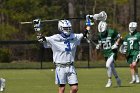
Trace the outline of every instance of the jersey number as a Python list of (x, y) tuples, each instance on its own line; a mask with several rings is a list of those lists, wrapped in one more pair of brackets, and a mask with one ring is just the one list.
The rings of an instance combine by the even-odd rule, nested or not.
[(67, 45), (67, 48), (66, 46), (65, 51), (69, 52), (70, 50), (71, 52), (70, 41), (67, 40), (63, 43)]
[(132, 40), (130, 40), (130, 49), (133, 49), (133, 45), (134, 41)]
[(103, 44), (103, 49), (110, 49), (111, 45), (110, 41), (109, 40), (107, 41), (102, 42)]

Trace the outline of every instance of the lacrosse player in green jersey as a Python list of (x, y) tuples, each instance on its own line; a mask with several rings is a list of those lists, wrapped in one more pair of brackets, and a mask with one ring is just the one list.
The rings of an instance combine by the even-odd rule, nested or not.
[(121, 81), (115, 69), (114, 62), (115, 61), (117, 56), (118, 46), (120, 42), (121, 38), (121, 35), (116, 31), (112, 29), (108, 29), (107, 27), (107, 23), (104, 21), (100, 21), (98, 25), (98, 44), (96, 45), (96, 49), (101, 49), (104, 56), (106, 62), (106, 66), (107, 70), (108, 79), (107, 83), (105, 87), (111, 87), (112, 83), (111, 77), (112, 79), (112, 73), (115, 76), (117, 83), (118, 86), (121, 86)]
[(132, 77), (132, 81), (131, 79), (130, 84), (136, 83), (140, 83), (139, 77), (138, 74), (138, 63), (140, 55), (139, 53), (140, 49), (139, 47), (140, 45), (140, 33), (136, 31), (137, 25), (137, 23), (135, 22), (130, 22), (129, 25), (129, 34), (124, 38), (123, 45), (124, 47), (123, 54), (126, 54), (126, 58), (128, 65), (129, 63), (131, 75)]

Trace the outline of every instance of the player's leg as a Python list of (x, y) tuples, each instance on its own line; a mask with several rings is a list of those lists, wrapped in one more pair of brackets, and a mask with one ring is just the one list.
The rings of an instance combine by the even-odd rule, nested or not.
[(59, 93), (64, 93), (65, 89), (65, 85), (67, 81), (66, 78), (65, 68), (60, 67), (56, 67), (55, 74), (55, 83), (58, 84), (59, 87), (58, 92)]
[(70, 84), (71, 89), (70, 92), (71, 93), (77, 93), (78, 89), (78, 83), (76, 84)]
[(65, 84), (60, 84), (59, 87), (58, 93), (64, 93), (65, 89)]
[(133, 56), (127, 56), (126, 58), (128, 65), (129, 63), (131, 77), (132, 77), (131, 81), (128, 83), (132, 84), (135, 83), (135, 77), (134, 68), (132, 64), (133, 60)]
[(75, 69), (74, 66), (70, 66), (69, 69), (69, 71), (67, 75), (67, 79), (69, 84), (71, 88), (70, 89), (70, 93), (77, 93), (78, 89), (78, 83), (77, 74)]
[(111, 64), (113, 61), (113, 55), (112, 55), (107, 59), (106, 64), (107, 71), (108, 79), (107, 83), (105, 87), (110, 87), (112, 84), (112, 79), (111, 81), (112, 75), (112, 71)]
[(135, 61), (131, 64), (133, 64), (135, 68), (134, 69), (136, 81), (136, 83), (140, 83), (140, 81), (138, 73), (138, 64), (139, 60), (138, 57), (138, 53), (135, 57), (134, 55), (134, 59)]
[(3, 91), (5, 87), (5, 81), (7, 81), (3, 78), (0, 78), (0, 91)]
[(121, 86), (121, 81), (118, 75), (114, 65), (114, 61), (111, 65), (113, 75), (115, 76), (116, 80), (118, 86)]
[(134, 67), (134, 72), (136, 83), (140, 83), (138, 72), (138, 63), (137, 62), (133, 62), (132, 64)]
[(131, 84), (135, 83), (136, 79), (135, 76), (135, 72), (134, 67), (135, 69), (134, 64), (130, 64), (130, 72), (132, 77), (132, 81), (131, 79), (130, 84)]

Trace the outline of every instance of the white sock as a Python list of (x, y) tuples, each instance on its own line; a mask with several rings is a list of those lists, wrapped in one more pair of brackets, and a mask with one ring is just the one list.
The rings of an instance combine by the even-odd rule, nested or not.
[(111, 79), (108, 79), (108, 82), (111, 82)]
[(135, 81), (136, 80), (135, 75), (132, 75), (132, 81)]
[(138, 74), (135, 75), (137, 81), (138, 79), (139, 81), (139, 77)]

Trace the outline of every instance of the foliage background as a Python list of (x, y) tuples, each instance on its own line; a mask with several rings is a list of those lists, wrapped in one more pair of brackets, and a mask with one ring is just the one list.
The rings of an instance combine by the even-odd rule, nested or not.
[[(0, 0), (0, 41), (32, 41), (36, 40), (36, 36), (33, 29), (33, 25), (29, 24), (23, 25), (20, 24), (20, 22), (25, 21), (31, 21), (36, 18), (40, 18), (41, 20), (52, 19), (70, 18), (74, 18), (85, 17), (86, 14), (93, 14), (98, 13), (102, 11), (106, 11), (108, 15), (108, 17), (107, 21), (109, 25), (109, 27), (116, 29), (121, 33), (123, 37), (128, 33), (128, 26), (129, 22), (134, 20), (134, 4), (133, 0), (110, 0), (112, 1), (104, 0)], [(0, 61), (3, 62), (9, 62), (17, 60), (23, 60), (38, 61), (40, 57), (37, 57), (40, 52), (40, 48), (36, 42), (35, 44), (31, 45), (10, 45), (0, 44), (1, 49), (0, 50)], [(78, 49), (76, 59), (81, 60), (88, 60), (88, 58), (93, 61), (95, 59), (97, 60), (103, 57), (99, 54), (95, 51), (95, 46), (87, 46), (89, 45), (83, 40), (81, 45)], [(49, 23), (43, 23), (42, 26), (42, 33), (47, 36), (54, 34), (59, 33), (57, 30), (57, 22), (51, 22)], [(86, 20), (72, 20), (72, 21), (74, 32), (78, 33), (83, 32), (84, 28), (84, 21)], [(97, 25), (98, 21), (94, 22), (96, 23), (91, 34), (92, 34), (92, 39), (96, 41)], [(47, 50), (47, 56), (45, 56), (47, 59), (52, 60), (52, 54), (51, 50)], [(137, 3), (137, 16), (139, 12), (139, 3)], [(139, 22), (139, 17), (138, 15), (137, 18), (138, 24)], [(138, 0), (136, 1), (139, 2)], [(121, 60), (121, 55), (120, 58)]]

